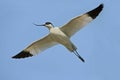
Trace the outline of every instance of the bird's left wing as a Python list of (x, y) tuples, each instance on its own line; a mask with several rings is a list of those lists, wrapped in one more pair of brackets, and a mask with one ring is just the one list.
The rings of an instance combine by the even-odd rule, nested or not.
[(82, 15), (75, 18), (74, 18), (62, 27), (60, 28), (67, 36), (71, 37), (73, 35), (83, 27), (97, 17), (102, 10), (103, 8), (103, 4), (100, 5), (96, 8)]
[(52, 40), (50, 36), (50, 34), (45, 37), (35, 42), (30, 45), (25, 49), (16, 55), (11, 58), (21, 58), (30, 57), (35, 55), (47, 49), (48, 48), (49, 48), (57, 44), (57, 43)]

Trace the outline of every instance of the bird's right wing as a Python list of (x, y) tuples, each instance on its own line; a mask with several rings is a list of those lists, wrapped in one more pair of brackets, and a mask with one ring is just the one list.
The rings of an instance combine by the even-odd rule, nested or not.
[(55, 42), (51, 39), (50, 34), (45, 37), (35, 42), (30, 45), (25, 49), (16, 55), (11, 58), (23, 58), (33, 56), (51, 47), (57, 44), (59, 44)]
[(103, 8), (103, 4), (100, 5), (96, 8), (82, 15), (75, 18), (74, 18), (62, 27), (60, 28), (66, 35), (70, 37), (80, 30), (80, 29), (86, 25), (90, 22), (97, 17), (102, 10)]

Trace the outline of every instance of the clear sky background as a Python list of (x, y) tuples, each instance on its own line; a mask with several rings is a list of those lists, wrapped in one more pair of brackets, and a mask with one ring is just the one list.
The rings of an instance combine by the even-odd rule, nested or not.
[[(120, 5), (120, 0), (0, 0), (0, 80), (120, 80)], [(43, 37), (49, 33), (48, 29), (43, 27), (37, 27), (33, 25), (33, 23), (42, 24), (48, 21), (52, 22), (55, 26), (61, 26), (63, 25), (71, 19), (76, 16), (80, 15), (97, 7), (100, 3), (104, 3), (104, 8), (100, 15), (93, 21), (85, 27), (82, 29), (75, 35), (71, 38), (72, 42), (77, 46), (79, 54), (84, 58), (86, 62), (82, 63), (75, 55), (71, 53), (61, 45), (56, 46), (49, 49), (36, 56), (29, 58), (16, 60), (11, 58), (13, 56), (20, 52), (22, 50), (34, 41), (42, 37)]]

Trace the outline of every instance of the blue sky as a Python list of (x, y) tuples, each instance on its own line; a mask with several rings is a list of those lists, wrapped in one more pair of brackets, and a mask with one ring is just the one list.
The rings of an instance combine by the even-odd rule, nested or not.
[[(61, 1), (53, 0), (0, 0), (0, 38), (1, 36), (0, 43), (0, 49), (1, 53), (0, 60), (0, 80), (118, 80), (120, 79), (119, 74), (120, 76), (120, 36), (119, 38), (120, 32), (120, 23), (119, 19), (120, 19), (119, 13), (120, 15), (119, 5), (120, 1), (118, 0), (83, 0), (85, 1), (77, 0), (59, 0)], [(80, 15), (97, 7), (100, 3), (104, 3), (104, 8), (100, 15), (93, 21), (81, 30), (71, 38), (72, 42), (76, 45), (80, 54), (86, 61), (85, 63), (82, 63), (75, 55), (71, 53), (61, 45), (56, 46), (49, 49), (36, 56), (29, 58), (16, 60), (11, 58), (14, 55), (18, 53), (34, 41), (48, 34), (50, 32), (46, 29), (48, 28), (34, 26), (33, 23), (41, 24), (47, 21), (53, 22), (52, 23), (56, 26), (61, 26), (63, 25), (71, 19), (76, 16)]]

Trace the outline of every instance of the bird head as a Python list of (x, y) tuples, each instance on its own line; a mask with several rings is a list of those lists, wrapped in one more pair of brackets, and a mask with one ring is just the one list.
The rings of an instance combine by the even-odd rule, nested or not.
[(34, 24), (34, 25), (39, 26), (44, 26), (48, 28), (49, 29), (53, 28), (54, 27), (52, 23), (50, 22), (46, 22), (45, 24), (41, 24), (41, 25)]

